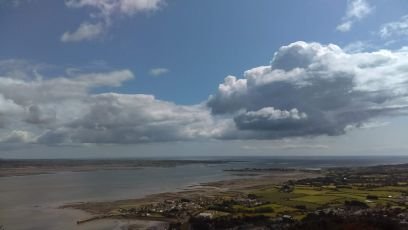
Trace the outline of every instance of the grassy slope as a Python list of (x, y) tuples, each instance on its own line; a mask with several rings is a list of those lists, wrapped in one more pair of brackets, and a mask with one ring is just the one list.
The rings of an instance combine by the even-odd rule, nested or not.
[[(366, 203), (370, 206), (375, 206), (377, 205), (384, 206), (388, 204), (395, 205), (398, 197), (401, 195), (401, 192), (408, 191), (408, 187), (391, 186), (368, 189), (359, 187), (345, 188), (336, 188), (332, 186), (321, 187), (303, 186), (297, 185), (294, 191), (290, 193), (280, 192), (278, 187), (275, 186), (267, 188), (251, 191), (251, 192), (255, 194), (262, 200), (270, 202), (271, 203), (256, 208), (269, 207), (273, 208), (273, 213), (256, 213), (252, 215), (261, 214), (270, 216), (274, 216), (286, 214), (293, 216), (296, 218), (301, 218), (306, 212), (298, 208), (303, 205), (309, 212), (319, 208), (340, 206), (347, 200), (358, 200)], [(373, 195), (378, 197), (379, 200), (367, 201), (367, 195)], [(236, 210), (252, 210), (255, 208), (246, 208), (242, 206), (235, 206)]]

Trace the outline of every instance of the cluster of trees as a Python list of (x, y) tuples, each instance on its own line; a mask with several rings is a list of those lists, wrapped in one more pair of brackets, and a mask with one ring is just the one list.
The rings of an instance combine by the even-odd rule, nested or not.
[(378, 196), (372, 195), (367, 195), (366, 198), (370, 200), (378, 200)]
[(240, 204), (239, 203), (233, 200), (224, 200), (224, 201), (218, 204), (214, 204), (209, 207), (208, 209), (212, 210), (225, 212), (232, 213), (252, 213), (250, 214), (259, 213), (269, 213), (274, 212), (274, 209), (270, 207), (259, 207), (250, 209), (242, 208), (235, 208), (232, 206), (236, 205)]
[(217, 211), (228, 212), (232, 212), (233, 210), (233, 205), (239, 204), (236, 201), (232, 200), (224, 200), (223, 202), (214, 204), (209, 207), (208, 209)]
[(239, 209), (233, 210), (234, 212), (243, 213), (270, 213), (274, 212), (274, 209), (270, 207), (257, 207), (259, 208), (247, 209)]
[(364, 209), (369, 207), (366, 203), (356, 200), (347, 201), (347, 199), (344, 203), (345, 207), (354, 208), (352, 207), (358, 208), (362, 208)]
[(213, 219), (198, 217), (194, 217), (189, 220), (190, 229), (195, 230), (203, 230), (224, 229), (230, 229), (239, 226), (243, 227), (244, 226), (259, 226), (257, 225), (263, 226), (269, 222), (269, 218), (265, 216), (260, 215), (258, 216), (248, 216), (236, 217), (226, 216)]
[(293, 192), (295, 187), (294, 186), (294, 185), (289, 184), (285, 184), (281, 186), (280, 191), (282, 192), (289, 193)]
[(318, 186), (329, 185), (333, 184), (337, 186), (346, 186), (351, 184), (358, 183), (367, 188), (372, 188), (382, 186), (399, 186), (399, 182), (407, 181), (408, 175), (408, 163), (403, 165), (398, 165), (376, 166), (371, 167), (349, 168), (339, 168), (327, 169), (325, 176), (317, 178), (310, 178), (297, 181), (297, 184), (304, 184)]
[(342, 230), (346, 229), (355, 230), (361, 229), (370, 230), (400, 230), (404, 229), (399, 223), (395, 221), (390, 218), (385, 217), (381, 215), (373, 215), (351, 216), (342, 216), (322, 213), (318, 214), (310, 213), (312, 214), (307, 215), (303, 220), (295, 224), (288, 229), (293, 230), (324, 230), (328, 229), (335, 230)]
[[(318, 213), (320, 214), (310, 213), (301, 221), (290, 221), (272, 222), (268, 217), (260, 215), (258, 216), (245, 216), (239, 217), (225, 216), (214, 219), (199, 217), (192, 217), (188, 223), (188, 228), (192, 230), (205, 230), (228, 229), (248, 229), (253, 228), (268, 229), (291, 230), (342, 230), (346, 229), (351, 230), (358, 230), (362, 229), (367, 230), (402, 230), (407, 228), (396, 221), (383, 215), (378, 215), (372, 214), (353, 216), (348, 215), (344, 216), (331, 213)], [(182, 228), (181, 222), (170, 226), (170, 229), (174, 230), (178, 230)]]

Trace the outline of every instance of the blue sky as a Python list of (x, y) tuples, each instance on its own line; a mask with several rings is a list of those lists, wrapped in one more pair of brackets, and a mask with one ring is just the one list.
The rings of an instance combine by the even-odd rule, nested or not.
[[(95, 63), (102, 63), (111, 68), (128, 68), (135, 73), (136, 79), (123, 86), (120, 92), (154, 94), (159, 98), (186, 104), (193, 104), (204, 100), (227, 75), (241, 75), (246, 70), (256, 66), (269, 64), (274, 52), (281, 46), (299, 40), (346, 45), (357, 40), (369, 40), (382, 23), (397, 20), (407, 12), (408, 4), (403, 1), (393, 1), (393, 5), (385, 1), (371, 1), (376, 4), (375, 13), (357, 23), (351, 32), (345, 33), (337, 31), (336, 27), (345, 13), (347, 1), (326, 1), (322, 0), (310, 1), (273, 1), (263, 0), (256, 3), (244, 0), (234, 1), (175, 1), (169, 2), (156, 12), (141, 13), (132, 17), (118, 17), (108, 34), (92, 41), (66, 43), (60, 42), (60, 36), (67, 30), (74, 30), (94, 9), (75, 9), (67, 8), (63, 1), (41, 0), (34, 0), (27, 3), (22, 2), (18, 7), (10, 7), (4, 4), (0, 9), (1, 42), (0, 47), (2, 59), (18, 58), (55, 65), (61, 68), (91, 66)], [(153, 78), (148, 75), (149, 69), (159, 67), (168, 68), (170, 73), (159, 78)], [(199, 82), (200, 87), (191, 87)]]
[[(277, 130), (275, 123), (265, 125), (271, 128), (270, 133), (252, 134), (257, 128), (240, 126), (240, 119), (246, 122), (253, 116), (279, 113), (279, 119), (297, 119), (303, 112), (309, 121), (314, 108), (306, 108), (301, 112), (301, 105), (292, 101), (260, 102), (258, 106), (242, 105), (239, 111), (229, 111), (224, 114), (217, 114), (215, 106), (232, 106), (236, 101), (225, 101), (218, 87), (229, 74), (243, 80), (245, 71), (260, 66), (270, 65), (275, 53), (283, 47), (298, 41), (307, 42), (298, 46), (306, 50), (313, 41), (322, 45), (311, 49), (324, 50), (328, 44), (335, 44), (346, 53), (376, 52), (383, 49), (396, 53), (396, 58), (400, 57), (398, 51), (407, 44), (404, 35), (408, 35), (404, 17), (408, 10), (408, 2), (401, 0), (366, 0), (333, 1), (321, 0), (304, 1), (298, 0), (272, 1), (267, 0), (183, 1), (152, 0), (148, 1), (129, 0), (130, 4), (123, 8), (126, 1), (120, 0), (111, 1), (113, 8), (101, 8), (100, 3), (106, 1), (88, 0), (65, 1), (43, 0), (21, 0), (17, 1), (0, 1), (0, 56), (2, 77), (10, 79), (21, 79), (28, 84), (52, 84), (44, 81), (59, 78), (71, 80), (86, 78), (86, 83), (78, 83), (78, 93), (86, 92), (81, 99), (65, 98), (63, 103), (79, 103), (100, 94), (112, 92), (122, 95), (154, 95), (156, 101), (172, 104), (171, 111), (187, 110), (184, 120), (192, 114), (204, 113), (198, 117), (191, 118), (194, 134), (167, 137), (166, 132), (185, 132), (171, 126), (153, 133), (156, 123), (152, 127), (139, 129), (139, 125), (129, 121), (105, 124), (108, 128), (115, 125), (135, 126), (136, 132), (120, 129), (121, 133), (129, 132), (125, 145), (103, 135), (116, 135), (116, 128), (109, 134), (88, 130), (79, 136), (78, 129), (88, 126), (82, 123), (68, 134), (60, 134), (93, 113), (77, 114), (78, 120), (58, 117), (62, 112), (47, 100), (42, 99), (20, 102), (17, 96), (2, 92), (5, 101), (21, 107), (23, 121), (31, 111), (38, 111), (35, 125), (13, 120), (14, 126), (1, 125), (4, 151), (0, 150), (0, 157), (25, 156), (26, 146), (38, 148), (40, 152), (47, 148), (45, 156), (50, 156), (55, 149), (70, 149), (74, 146), (89, 154), (100, 144), (116, 145), (111, 148), (125, 148), (128, 155), (136, 148), (144, 152), (156, 153), (169, 148), (185, 154), (198, 147), (203, 155), (209, 145), (214, 146), (210, 152), (214, 153), (227, 143), (231, 153), (251, 151), (257, 153), (273, 152), (270, 146), (284, 146), (278, 152), (314, 152), (313, 146), (326, 153), (339, 153), (339, 144), (327, 147), (330, 142), (350, 143), (353, 147), (349, 152), (367, 153), (373, 149), (361, 143), (369, 141), (363, 131), (344, 131), (346, 127), (354, 126), (358, 129), (371, 125), (380, 127), (365, 132), (379, 133), (371, 139), (381, 138), (386, 133), (394, 133), (392, 138), (383, 145), (399, 147), (398, 154), (404, 154), (407, 147), (396, 140), (402, 135), (398, 125), (390, 130), (391, 124), (405, 124), (405, 111), (391, 112), (362, 119), (361, 114), (352, 116), (360, 119), (341, 123), (341, 130), (319, 131), (314, 124), (312, 133), (294, 132), (286, 130)], [(211, 119), (214, 126), (234, 121), (239, 130), (251, 131), (237, 136), (222, 134), (213, 129), (204, 134), (196, 130), (195, 120)], [(117, 71), (127, 71), (106, 76), (116, 82), (94, 82), (82, 74), (111, 73)], [(91, 25), (95, 29), (90, 36), (89, 28), (79, 38), (71, 35), (83, 24)], [(137, 116), (145, 112), (125, 110), (135, 105), (131, 103), (117, 113), (129, 116)], [(406, 98), (400, 97), (385, 106), (405, 106)], [(363, 132), (357, 141), (347, 141), (343, 139), (358, 132)], [(268, 95), (278, 95), (269, 90), (260, 100), (256, 95), (257, 102), (268, 99)], [(259, 146), (258, 141), (267, 147), (254, 151), (251, 146)], [(54, 90), (65, 90), (66, 85), (54, 85)], [(51, 135), (56, 144), (41, 140)], [(62, 97), (51, 92), (43, 91), (51, 98)], [(390, 76), (389, 82), (396, 78), (405, 79), (405, 75)], [(46, 115), (53, 117), (49, 123), (44, 122)], [(346, 29), (338, 27), (344, 23), (350, 25)], [(95, 139), (82, 137), (96, 134)], [(100, 105), (100, 101), (84, 106)], [(41, 75), (41, 81), (32, 79)], [(169, 106), (158, 104), (153, 108)], [(377, 58), (367, 55), (366, 59)], [(186, 124), (172, 121), (181, 126)], [(34, 88), (36, 95), (40, 88)], [(289, 98), (284, 93), (281, 98)], [(212, 94), (216, 99), (208, 99)], [(222, 120), (229, 116), (232, 120)], [(399, 85), (389, 91), (405, 85)], [(338, 109), (346, 110), (344, 106)]]

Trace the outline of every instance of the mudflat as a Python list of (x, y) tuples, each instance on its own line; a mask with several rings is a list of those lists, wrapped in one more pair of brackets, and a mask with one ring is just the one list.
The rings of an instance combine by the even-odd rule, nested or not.
[(0, 160), (0, 177), (33, 175), (54, 173), (68, 171), (77, 172), (86, 171), (109, 170), (135, 170), (144, 167), (172, 167), (189, 164), (212, 164), (227, 163), (224, 161), (178, 160), (161, 160), (119, 159), (85, 160), (57, 159), (53, 160), (48, 159), (40, 160)]
[(302, 170), (292, 170), (288, 171), (273, 171), (267, 172), (265, 171), (249, 177), (246, 175), (242, 178), (206, 183), (202, 183), (198, 185), (188, 187), (181, 191), (177, 192), (172, 192), (153, 194), (141, 198), (99, 202), (85, 202), (66, 204), (60, 208), (72, 208), (81, 210), (96, 215), (89, 220), (95, 220), (107, 218), (125, 218), (151, 220), (176, 221), (177, 218), (168, 218), (152, 216), (122, 215), (121, 210), (128, 209), (138, 209), (148, 205), (177, 201), (175, 200), (201, 201), (207, 203), (215, 202), (213, 200), (232, 198), (234, 199), (245, 196), (245, 194), (255, 189), (260, 189), (283, 183), (289, 181), (310, 178), (315, 178), (321, 176), (319, 171), (314, 172)]
[(190, 227), (206, 225), (223, 226), (235, 226), (248, 225), (262, 227), (268, 226), (283, 227), (293, 227), (310, 224), (318, 218), (326, 218), (326, 214), (331, 218), (336, 218), (345, 224), (351, 221), (357, 225), (363, 223), (375, 226), (379, 218), (386, 216), (385, 226), (398, 226), (394, 229), (406, 229), (408, 221), (408, 204), (407, 191), (408, 164), (397, 165), (382, 165), (366, 167), (344, 167), (315, 170), (293, 169), (251, 169), (227, 170), (244, 173), (244, 178), (205, 183), (190, 187), (178, 192), (154, 194), (140, 199), (133, 199), (103, 202), (89, 202), (68, 204), (61, 207), (78, 209), (93, 214), (91, 218), (79, 220), (78, 224), (104, 219), (126, 219), (147, 220), (167, 222), (169, 226), (178, 229), (190, 229)]

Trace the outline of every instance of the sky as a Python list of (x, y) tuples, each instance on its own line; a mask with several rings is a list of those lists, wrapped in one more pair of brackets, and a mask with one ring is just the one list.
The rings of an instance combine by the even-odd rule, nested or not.
[(181, 156), (187, 157), (236, 155), (247, 156), (264, 155), (408, 155), (408, 117), (408, 2), (404, 0), (287, 0), (283, 1), (217, 0), (198, 1), (163, 0), (0, 0), (0, 158), (71, 158)]

